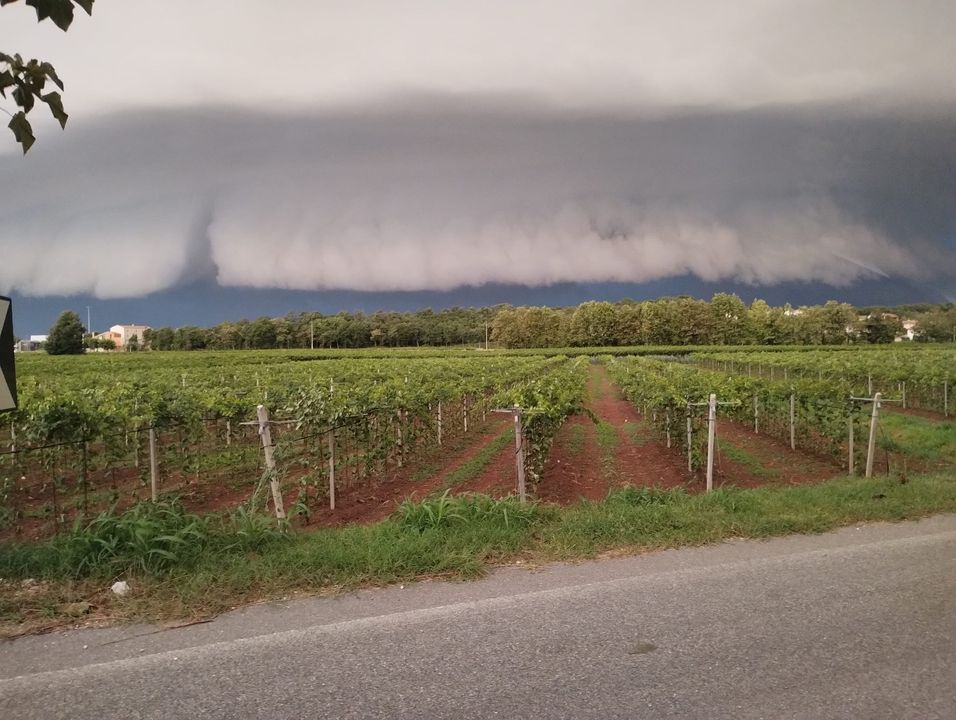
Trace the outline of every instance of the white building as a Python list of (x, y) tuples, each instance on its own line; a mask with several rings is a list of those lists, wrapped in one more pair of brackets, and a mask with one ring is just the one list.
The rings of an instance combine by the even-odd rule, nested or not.
[(97, 334), (95, 337), (99, 339), (111, 339), (115, 344), (117, 350), (123, 350), (135, 336), (140, 347), (142, 347), (144, 339), (144, 333), (151, 327), (143, 325), (115, 325), (110, 328), (108, 332)]
[(915, 338), (918, 324), (916, 320), (906, 319), (902, 320), (903, 334), (894, 338), (898, 341), (906, 340), (913, 341)]

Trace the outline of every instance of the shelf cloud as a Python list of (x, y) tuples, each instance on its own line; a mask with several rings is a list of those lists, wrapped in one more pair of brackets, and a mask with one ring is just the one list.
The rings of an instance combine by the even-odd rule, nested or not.
[(843, 286), (863, 277), (892, 276), (929, 280), (956, 276), (951, 198), (956, 196), (956, 136), (953, 125), (933, 120), (888, 120), (823, 109), (790, 114), (754, 111), (665, 117), (568, 117), (528, 110), (481, 111), (421, 100), (416, 106), (355, 115), (279, 116), (220, 110), (125, 115), (48, 146), (27, 164), (7, 163), (0, 173), (6, 192), (0, 216), (0, 288), (33, 295), (91, 293), (103, 298), (143, 295), (201, 277), (214, 277), (221, 285), (309, 289), (420, 290), (503, 282), (533, 286), (567, 282), (638, 282), (691, 273), (704, 280), (733, 280), (762, 285), (801, 279)]

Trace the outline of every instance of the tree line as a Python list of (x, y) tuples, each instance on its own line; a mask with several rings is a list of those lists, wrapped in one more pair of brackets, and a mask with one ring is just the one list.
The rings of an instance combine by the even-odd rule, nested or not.
[(454, 308), (438, 311), (428, 309), (415, 312), (340, 313), (332, 315), (311, 312), (291, 313), (279, 318), (261, 317), (257, 319), (223, 323), (207, 328), (188, 326), (178, 328), (164, 327), (147, 330), (143, 339), (146, 346), (153, 350), (247, 349), (340, 348), (442, 346), (484, 343), (486, 327), (490, 337), (492, 323), (500, 306), (484, 308)]
[[(642, 345), (829, 344), (893, 342), (903, 332), (902, 317), (890, 308), (872, 309), (864, 314), (849, 304), (830, 301), (822, 305), (794, 308), (790, 306), (774, 307), (759, 299), (747, 305), (735, 294), (717, 293), (709, 301), (683, 296), (646, 301), (590, 302), (567, 308), (496, 306), (481, 308), (454, 308), (438, 311), (318, 314), (314, 313), (292, 313), (282, 317), (227, 322), (208, 328), (189, 326), (177, 328), (165, 327), (147, 331), (143, 344), (158, 350), (302, 348), (341, 348), (482, 345), (486, 338), (493, 346), (511, 348)], [(904, 316), (917, 320), (917, 339), (928, 341), (953, 341), (956, 330), (956, 305), (925, 306)]]
[[(717, 293), (709, 301), (683, 296), (646, 301), (588, 302), (568, 308), (496, 306), (480, 308), (457, 308), (435, 311), (320, 314), (308, 312), (223, 323), (207, 328), (197, 326), (163, 327), (146, 330), (141, 342), (131, 343), (125, 350), (213, 350), (397, 347), (473, 345), (512, 348), (649, 345), (821, 345), (892, 342), (903, 333), (902, 319), (915, 319), (917, 341), (956, 341), (956, 304), (859, 309), (833, 300), (817, 306), (773, 307), (759, 298), (747, 306), (736, 294)], [(110, 349), (111, 342), (85, 337), (80, 318), (68, 310), (51, 329), (47, 349), (54, 354), (80, 352), (87, 348)]]

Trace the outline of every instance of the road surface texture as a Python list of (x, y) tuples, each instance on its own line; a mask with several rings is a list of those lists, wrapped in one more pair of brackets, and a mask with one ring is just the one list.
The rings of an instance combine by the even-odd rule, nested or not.
[(427, 583), (246, 608), (207, 624), (171, 630), (143, 626), (81, 631), (26, 638), (0, 645), (0, 718), (97, 718), (571, 718), (789, 718), (921, 718), (956, 718), (956, 515), (909, 523), (853, 527), (824, 535), (731, 543), (539, 569), (505, 568), (476, 583)]

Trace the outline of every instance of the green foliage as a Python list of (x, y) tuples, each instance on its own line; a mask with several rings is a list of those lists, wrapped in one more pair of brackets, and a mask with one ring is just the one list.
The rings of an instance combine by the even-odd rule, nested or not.
[(949, 408), (954, 406), (953, 389), (956, 384), (956, 349), (952, 346), (933, 346), (911, 343), (895, 343), (891, 345), (857, 346), (850, 352), (833, 349), (814, 349), (746, 350), (731, 352), (698, 351), (692, 354), (697, 364), (731, 373), (778, 381), (821, 382), (848, 385), (855, 395), (869, 397), (871, 392), (881, 392), (884, 398), (902, 399), (902, 383), (906, 383), (908, 406), (942, 412), (948, 394)]
[(606, 502), (612, 504), (623, 504), (632, 506), (665, 505), (686, 500), (687, 494), (682, 489), (670, 490), (640, 486), (627, 485), (620, 488), (613, 489), (609, 492)]
[(58, 318), (50, 329), (45, 347), (48, 354), (57, 355), (83, 354), (85, 350), (84, 337), (85, 329), (79, 316), (74, 311), (64, 311)]
[(523, 441), (525, 445), (525, 467), (527, 480), (533, 484), (539, 481), (554, 437), (567, 416), (583, 411), (588, 358), (581, 357), (571, 361), (553, 365), (550, 372), (515, 384), (495, 397), (495, 403), (500, 407), (513, 407), (521, 409)]
[(938, 422), (915, 416), (888, 412), (881, 417), (881, 432), (878, 438), (878, 445), (885, 449), (903, 452), (922, 459), (943, 463), (956, 464), (956, 421)]
[(111, 509), (86, 522), (77, 522), (69, 532), (44, 543), (0, 546), (0, 576), (92, 578), (106, 579), (128, 574), (160, 576), (194, 567), (198, 560), (209, 553), (218, 554), (261, 552), (277, 542), (288, 541), (289, 535), (285, 528), (277, 527), (271, 518), (241, 509), (226, 518), (204, 517), (185, 511), (177, 500), (153, 503), (142, 502), (121, 513)]
[(287, 525), (277, 525), (275, 519), (265, 514), (241, 506), (225, 519), (219, 533), (213, 536), (220, 548), (227, 551), (234, 550), (245, 552), (261, 552), (276, 543), (289, 540), (291, 536)]
[(533, 503), (520, 503), (517, 498), (511, 496), (500, 499), (494, 499), (486, 495), (476, 494), (450, 495), (447, 489), (442, 495), (417, 502), (405, 500), (395, 512), (401, 526), (420, 532), (442, 528), (469, 526), (484, 524), (501, 525), (505, 527), (524, 527), (532, 524), (541, 517), (539, 506)]
[(795, 396), (796, 436), (798, 446), (831, 455), (841, 463), (850, 414), (859, 415), (860, 406), (850, 402), (851, 386), (842, 382), (804, 378), (792, 378), (786, 382), (776, 382), (764, 378), (707, 370), (687, 363), (641, 358), (612, 358), (607, 361), (610, 372), (621, 386), (626, 396), (643, 410), (646, 420), (656, 427), (661, 435), (668, 433), (688, 451), (686, 425), (689, 416), (692, 429), (690, 453), (693, 467), (701, 467), (705, 458), (706, 424), (706, 402), (710, 394), (716, 394), (721, 405), (717, 413), (752, 425), (754, 403), (756, 399), (763, 432), (789, 439), (790, 396)]
[[(60, 93), (56, 91), (44, 92), (48, 82), (54, 84), (62, 91), (64, 87), (53, 66), (48, 62), (32, 59), (26, 62), (19, 53), (9, 54), (0, 51), (0, 96), (6, 98), (9, 91), (13, 100), (20, 110), (12, 115), (8, 125), (25, 154), (35, 142), (32, 127), (27, 117), (37, 101), (45, 103), (61, 128), (65, 128), (68, 116), (64, 110)], [(26, 0), (26, 5), (35, 8), (38, 23), (48, 18), (64, 32), (69, 28), (74, 18), (74, 4), (91, 14), (94, 0)], [(0, 6), (11, 4), (17, 0), (0, 0)]]

